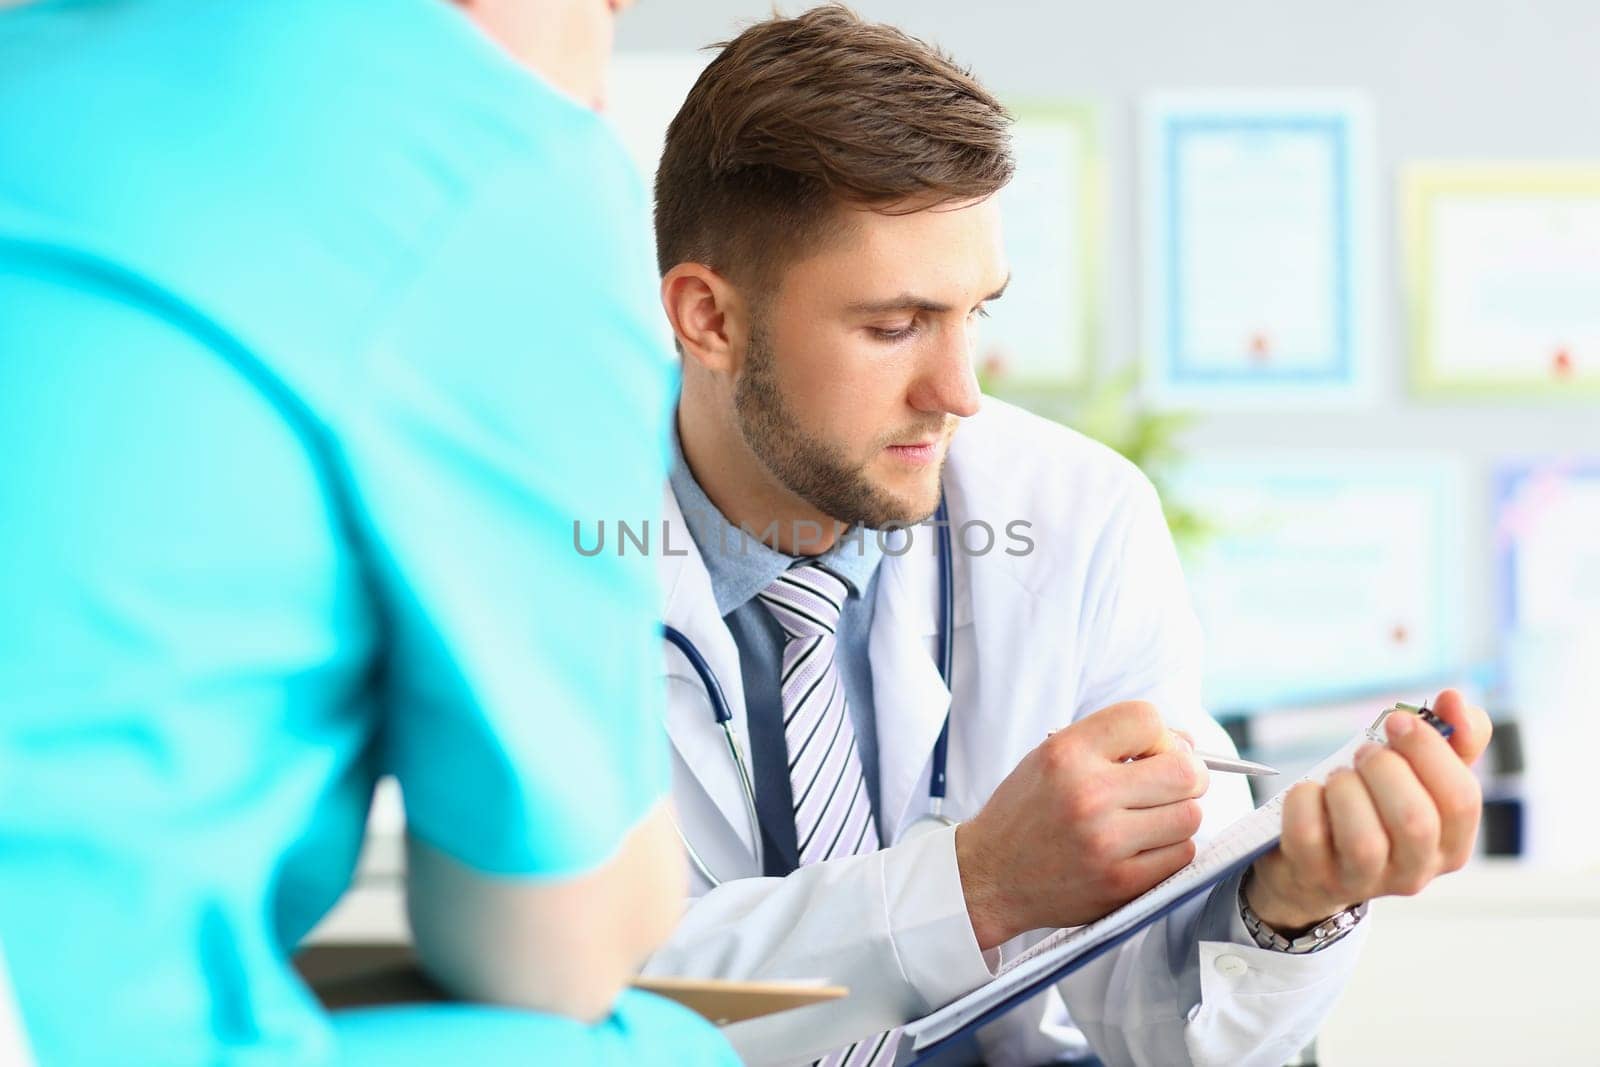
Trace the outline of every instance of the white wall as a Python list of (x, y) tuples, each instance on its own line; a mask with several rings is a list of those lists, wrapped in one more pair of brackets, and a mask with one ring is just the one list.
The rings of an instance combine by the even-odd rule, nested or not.
[[(1600, 159), (1600, 81), (1594, 56), (1600, 47), (1600, 4), (1590, 0), (1299, 0), (1120, 0), (1111, 3), (942, 0), (859, 0), (854, 9), (941, 44), (1001, 95), (1012, 98), (1086, 98), (1101, 103), (1106, 135), (1108, 211), (1105, 254), (1103, 357), (1118, 364), (1132, 357), (1137, 343), (1134, 104), (1141, 92), (1154, 87), (1353, 87), (1369, 92), (1375, 103), (1381, 190), (1380, 225), (1388, 243), (1379, 280), (1385, 395), (1371, 410), (1354, 414), (1302, 413), (1201, 418), (1189, 439), (1194, 448), (1344, 448), (1354, 444), (1397, 449), (1451, 450), (1471, 461), (1477, 474), (1460, 511), (1468, 531), (1466, 574), (1468, 652), (1477, 659), (1494, 654), (1492, 561), (1487, 475), (1501, 456), (1600, 453), (1600, 415), (1592, 405), (1420, 404), (1407, 397), (1393, 196), (1399, 163), (1416, 159)], [(623, 16), (619, 51), (691, 50), (735, 34), (742, 23), (768, 15), (772, 5), (761, 0), (647, 0)], [(792, 14), (807, 5), (790, 2), (782, 10)]]

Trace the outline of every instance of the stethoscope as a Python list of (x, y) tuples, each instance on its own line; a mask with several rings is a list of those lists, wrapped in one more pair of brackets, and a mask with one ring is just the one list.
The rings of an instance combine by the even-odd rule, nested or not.
[[(752, 775), (734, 731), (732, 710), (713, 669), (689, 638), (673, 626), (663, 623), (663, 637), (681, 651), (702, 683), (716, 720), (720, 724), (740, 781), (752, 841), (760, 844), (761, 832)], [(947, 507), (942, 497), (934, 516), (938, 539), (939, 612), (938, 647), (940, 673), (947, 690), (952, 690), (953, 637), (953, 565)], [(931, 755), (928, 810), (907, 828), (907, 838), (956, 824), (942, 812), (947, 791), (947, 766), (950, 718), (948, 710)], [(680, 825), (677, 830), (693, 866), (712, 887), (722, 884), (695, 849)]]

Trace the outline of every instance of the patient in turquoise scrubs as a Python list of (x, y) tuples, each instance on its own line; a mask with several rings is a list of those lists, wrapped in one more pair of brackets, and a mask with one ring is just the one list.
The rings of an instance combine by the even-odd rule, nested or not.
[[(670, 923), (683, 885), (676, 843), (667, 848), (653, 560), (578, 555), (572, 523), (652, 515), (660, 504), (672, 364), (656, 319), (643, 192), (570, 67), (572, 26), (609, 33), (608, 0), (240, 0), (39, 0), (0, 11), (0, 943), (25, 1032), (40, 1064), (725, 1063), (732, 1055), (712, 1028), (666, 1002), (615, 990)], [(328, 1016), (294, 975), (288, 957), (349, 884), (375, 780), (387, 773), (401, 780), (414, 856), (428, 876), (412, 903), (423, 962), (454, 992), (521, 1005), (404, 1007)], [(483, 922), (503, 913), (515, 921), (485, 953)], [(547, 15), (565, 36), (538, 33)]]

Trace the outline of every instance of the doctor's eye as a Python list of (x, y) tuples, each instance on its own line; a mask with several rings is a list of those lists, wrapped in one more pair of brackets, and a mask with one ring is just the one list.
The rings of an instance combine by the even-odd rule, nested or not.
[(886, 343), (897, 343), (909, 340), (917, 335), (920, 331), (918, 320), (913, 320), (902, 327), (892, 328), (868, 327), (868, 331), (876, 340)]

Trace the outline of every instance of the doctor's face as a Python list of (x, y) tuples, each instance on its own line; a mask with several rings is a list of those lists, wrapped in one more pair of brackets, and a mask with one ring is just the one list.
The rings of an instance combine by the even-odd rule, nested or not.
[(960, 420), (977, 412), (980, 398), (972, 361), (985, 302), (997, 298), (1007, 282), (998, 204), (993, 199), (894, 215), (852, 209), (846, 231), (809, 257), (793, 263), (753, 317), (747, 350), (734, 392), (740, 430), (753, 453), (786, 488), (835, 520), (875, 528), (927, 519), (937, 507), (942, 466)]

